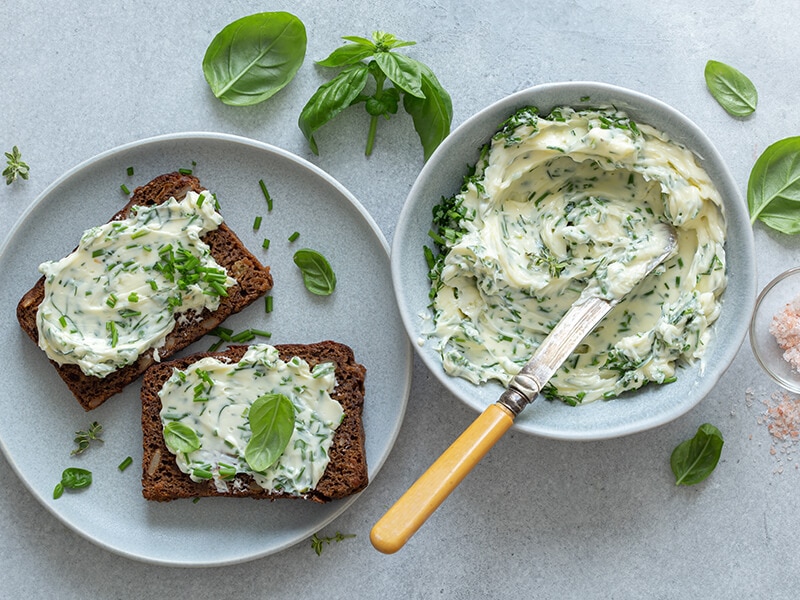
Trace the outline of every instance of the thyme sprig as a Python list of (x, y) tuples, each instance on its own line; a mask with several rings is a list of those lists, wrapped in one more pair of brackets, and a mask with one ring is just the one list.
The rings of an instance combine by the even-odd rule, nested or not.
[(74, 441), (78, 447), (71, 451), (71, 455), (75, 455), (82, 454), (90, 445), (93, 441), (101, 443), (105, 441), (99, 436), (102, 434), (103, 428), (99, 422), (95, 421), (90, 424), (90, 425), (87, 431), (76, 431)]
[(349, 538), (355, 538), (356, 534), (343, 534), (337, 531), (335, 535), (331, 537), (319, 537), (316, 533), (312, 535), (311, 542), (312, 548), (318, 556), (322, 553), (324, 546), (333, 542), (337, 542), (337, 543)]
[(9, 185), (15, 181), (19, 177), (24, 180), (27, 180), (29, 176), (29, 165), (21, 160), (21, 154), (17, 146), (15, 145), (11, 152), (5, 152), (5, 156), (7, 160), (7, 168), (1, 173), (6, 179), (6, 184)]

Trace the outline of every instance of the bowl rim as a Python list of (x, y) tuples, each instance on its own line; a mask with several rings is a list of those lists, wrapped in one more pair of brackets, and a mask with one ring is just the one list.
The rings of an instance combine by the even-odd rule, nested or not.
[[(567, 105), (581, 107), (611, 104), (627, 113), (639, 123), (647, 123), (666, 133), (670, 139), (687, 146), (704, 166), (722, 194), (727, 228), (726, 253), (732, 251), (729, 242), (732, 224), (737, 224), (737, 254), (743, 259), (736, 275), (739, 292), (735, 307), (739, 322), (728, 319), (726, 344), (717, 344), (715, 365), (699, 372), (689, 400), (682, 396), (669, 407), (654, 414), (647, 414), (633, 422), (622, 422), (594, 428), (544, 425), (516, 420), (513, 426), (515, 430), (545, 438), (584, 441), (614, 438), (647, 430), (674, 420), (696, 406), (711, 390), (733, 361), (744, 340), (755, 304), (757, 283), (753, 232), (740, 191), (723, 157), (702, 129), (677, 109), (644, 93), (608, 83), (588, 81), (570, 81), (545, 83), (517, 91), (490, 104), (469, 117), (444, 140), (423, 167), (408, 194), (397, 222), (392, 244), (392, 279), (402, 320), (417, 355), (445, 388), (462, 402), (480, 412), (489, 404), (476, 398), (485, 392), (477, 391), (483, 387), (497, 392), (495, 401), (504, 388), (487, 384), (464, 389), (458, 378), (445, 374), (438, 358), (426, 353), (419, 342), (418, 315), (426, 306), (410, 305), (404, 289), (404, 233), (410, 230), (416, 200), (435, 179), (434, 172), (447, 154), (452, 152), (463, 160), (468, 153), (476, 158), (481, 145), (468, 148), (463, 146), (480, 139), (484, 145), (505, 119), (523, 106), (536, 105), (544, 115), (556, 106)], [(595, 402), (576, 408), (594, 415), (599, 407), (611, 403)], [(550, 104), (538, 98), (557, 96), (564, 99)], [(457, 190), (463, 182), (461, 178), (449, 183), (452, 190)], [(723, 296), (723, 311), (732, 293), (729, 288)], [(469, 140), (472, 133), (483, 128), (488, 132)], [(532, 411), (538, 401), (528, 406), (521, 416)], [(643, 112), (653, 112), (653, 119), (641, 118)], [(494, 128), (489, 129), (486, 121), (492, 115)], [(462, 164), (465, 168), (475, 164), (468, 160)], [(716, 334), (719, 320), (711, 329)], [(734, 212), (739, 219), (730, 218)], [(721, 361), (722, 367), (714, 366)], [(742, 310), (747, 317), (742, 319)]]

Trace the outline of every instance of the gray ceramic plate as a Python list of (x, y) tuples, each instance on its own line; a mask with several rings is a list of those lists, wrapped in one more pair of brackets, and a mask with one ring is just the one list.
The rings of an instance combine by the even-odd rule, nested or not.
[[(387, 243), (371, 217), (348, 191), (317, 167), (287, 152), (259, 142), (222, 134), (186, 133), (147, 139), (106, 152), (74, 168), (49, 187), (18, 222), (0, 255), (0, 287), (3, 307), (4, 375), (5, 392), (0, 399), (0, 439), (7, 458), (34, 496), (69, 527), (105, 548), (136, 559), (163, 564), (190, 566), (230, 564), (273, 553), (311, 536), (347, 509), (357, 498), (321, 505), (299, 501), (263, 502), (220, 498), (152, 504), (141, 498), (141, 445), (139, 383), (89, 413), (83, 412), (41, 352), (20, 330), (13, 313), (20, 297), (37, 280), (39, 263), (68, 254), (88, 226), (105, 222), (126, 200), (119, 185), (132, 189), (159, 174), (191, 167), (204, 185), (217, 194), (226, 221), (254, 253), (272, 267), (274, 310), (268, 315), (261, 300), (225, 323), (236, 331), (251, 327), (272, 331), (271, 343), (307, 343), (333, 338), (352, 347), (358, 360), (367, 367), (365, 411), (366, 447), (370, 478), (379, 471), (395, 440), (405, 411), (411, 378), (412, 354), (392, 294)], [(295, 250), (306, 245), (327, 256), (339, 280), (334, 294), (323, 299), (308, 293), (291, 258)], [(52, 493), (64, 467), (79, 466), (94, 472), (92, 487), (52, 500)], [(103, 424), (105, 443), (71, 458), (75, 430), (85, 429), (93, 419)], [(268, 212), (258, 181), (263, 178), (275, 203), (272, 212)], [(206, 350), (213, 340), (204, 338), (185, 352)], [(129, 455), (134, 464), (122, 473), (116, 467)], [(264, 217), (259, 232), (252, 231), (256, 215)], [(295, 230), (301, 235), (293, 244), (287, 239)], [(272, 241), (268, 251), (261, 248), (265, 236)], [(134, 167), (133, 177), (126, 176), (127, 167)]]
[(518, 430), (550, 438), (584, 440), (610, 438), (645, 430), (677, 418), (695, 406), (712, 388), (734, 358), (744, 338), (755, 301), (756, 281), (753, 234), (741, 195), (720, 154), (699, 128), (676, 110), (657, 100), (633, 91), (601, 83), (571, 82), (540, 85), (511, 95), (486, 108), (462, 124), (444, 141), (425, 165), (410, 192), (400, 216), (392, 246), (392, 277), (404, 323), (415, 348), (428, 367), (449, 390), (469, 406), (481, 410), (498, 399), (502, 391), (500, 384), (474, 385), (462, 379), (448, 376), (431, 344), (420, 345), (423, 322), (420, 315), (427, 312), (429, 283), (421, 246), (430, 245), (431, 209), (444, 196), (451, 196), (459, 190), (469, 165), (475, 164), (481, 148), (499, 128), (500, 124), (518, 109), (527, 105), (538, 106), (544, 115), (557, 105), (583, 106), (610, 103), (624, 110), (635, 120), (659, 128), (694, 151), (722, 193), (727, 219), (727, 252), (729, 283), (724, 295), (721, 315), (714, 327), (714, 338), (708, 349), (705, 362), (680, 370), (678, 382), (664, 386), (651, 386), (608, 402), (595, 402), (578, 408), (539, 399), (517, 416), (515, 426)]

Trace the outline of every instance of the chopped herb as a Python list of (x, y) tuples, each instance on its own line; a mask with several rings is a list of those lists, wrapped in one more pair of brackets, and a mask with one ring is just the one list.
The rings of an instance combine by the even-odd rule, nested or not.
[(267, 295), (266, 297), (265, 295), (265, 312), (267, 313), (271, 313), (273, 309), (273, 298), (271, 295)]
[(260, 229), (262, 218), (261, 216), (256, 216), (254, 220), (253, 227), (254, 230), (256, 231)]
[(262, 248), (266, 250), (267, 249), (269, 248), (270, 244), (270, 240), (267, 238), (265, 238), (262, 244)]
[(194, 172), (193, 171), (192, 169), (182, 168), (180, 170), (179, 168), (179, 173), (185, 175), (190, 175)]
[(337, 543), (349, 538), (355, 538), (356, 534), (343, 534), (337, 531), (333, 537), (319, 537), (316, 533), (312, 536), (311, 541), (312, 548), (318, 556), (321, 555), (324, 545), (333, 542), (337, 542)]
[(130, 193), (130, 191), (128, 187), (124, 184), (123, 183), (120, 187), (121, 190), (124, 194), (129, 195)]
[(62, 474), (61, 480), (55, 487), (52, 498), (57, 499), (61, 497), (65, 489), (79, 489), (87, 487), (92, 484), (92, 473), (87, 470), (73, 467), (64, 470)]
[(264, 182), (263, 179), (259, 180), (259, 185), (267, 203), (268, 211), (271, 211), (273, 207), (273, 202)]
[(131, 165), (131, 167), (128, 167), (126, 171), (128, 176), (130, 177), (134, 175), (134, 169)]
[(289, 242), (293, 242), (297, 240), (298, 239), (300, 235), (299, 232), (295, 231), (289, 236), (288, 240)]
[(119, 471), (123, 471), (129, 467), (132, 464), (133, 460), (131, 456), (127, 456), (118, 466)]

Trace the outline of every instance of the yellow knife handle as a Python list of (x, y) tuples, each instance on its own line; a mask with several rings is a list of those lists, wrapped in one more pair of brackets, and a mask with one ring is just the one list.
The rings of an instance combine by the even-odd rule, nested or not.
[(498, 403), (489, 406), (453, 443), (382, 517), (374, 526), (370, 535), (371, 542), (377, 550), (389, 554), (398, 551), (440, 505), (513, 424), (514, 418), (511, 411)]

